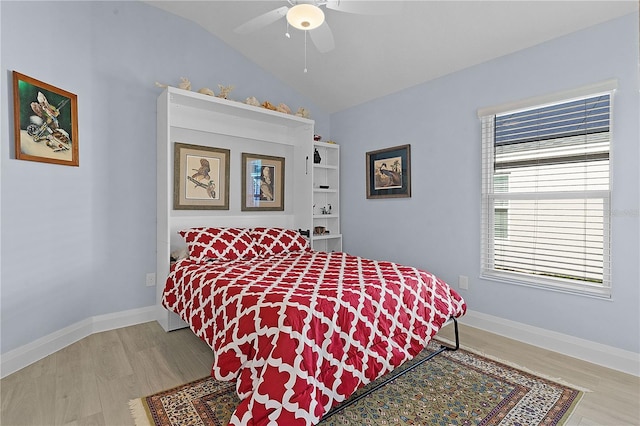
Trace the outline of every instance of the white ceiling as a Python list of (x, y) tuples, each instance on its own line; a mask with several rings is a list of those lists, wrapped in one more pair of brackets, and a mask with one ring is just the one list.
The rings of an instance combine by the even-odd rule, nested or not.
[(614, 1), (514, 1), (425, 1), (399, 1), (398, 13), (384, 16), (360, 15), (335, 11), (324, 8), (326, 20), (333, 32), (336, 48), (328, 53), (319, 53), (309, 39), (307, 49), (307, 73), (304, 73), (304, 32), (290, 28), (291, 38), (285, 38), (286, 20), (282, 19), (260, 30), (247, 35), (236, 34), (233, 30), (250, 19), (289, 3), (285, 0), (277, 1), (183, 1), (152, 0), (146, 2), (198, 24), (317, 104), (327, 112), (332, 113), (555, 38), (638, 10), (638, 0)]

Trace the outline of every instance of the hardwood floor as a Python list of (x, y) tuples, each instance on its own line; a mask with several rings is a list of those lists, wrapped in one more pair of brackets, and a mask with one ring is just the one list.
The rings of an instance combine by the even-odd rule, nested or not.
[[(92, 335), (9, 376), (0, 381), (1, 408), (0, 424), (4, 426), (27, 425), (32, 426), (66, 425), (125, 426), (133, 424), (128, 407), (128, 400), (147, 395), (209, 375), (213, 358), (211, 350), (187, 329), (165, 333), (155, 321)], [(550, 377), (560, 378), (566, 382), (588, 390), (568, 424), (586, 426), (640, 425), (640, 378), (622, 373), (521, 343), (476, 329), (460, 325), (461, 345)], [(442, 337), (451, 337), (452, 332), (449, 327), (441, 332)]]
[(4, 426), (95, 425), (124, 426), (133, 424), (128, 407), (128, 400), (143, 396), (209, 375), (213, 357), (211, 350), (187, 328), (166, 334), (156, 322), (142, 324), (92, 335), (9, 376), (0, 381), (1, 405), (0, 424)]

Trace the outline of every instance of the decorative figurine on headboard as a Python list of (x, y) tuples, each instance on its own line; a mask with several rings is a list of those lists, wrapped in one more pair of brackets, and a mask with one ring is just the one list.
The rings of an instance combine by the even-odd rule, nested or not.
[(208, 88), (205, 87), (198, 90), (198, 93), (204, 94), (210, 96), (215, 96), (215, 95), (214, 91), (209, 88)]
[(321, 163), (321, 157), (317, 149), (314, 149), (314, 164), (318, 164)]
[(220, 88), (220, 92), (217, 96), (217, 97), (225, 99), (228, 99), (228, 96), (230, 92), (234, 89), (234, 86), (232, 85), (226, 86), (219, 84), (218, 83), (219, 90)]
[(261, 104), (256, 97), (252, 96), (251, 97), (247, 97), (245, 102), (246, 104), (259, 107)]
[(304, 118), (310, 118), (310, 112), (306, 109), (303, 107), (299, 107), (299, 108), (295, 114), (296, 116)]
[(276, 106), (269, 102), (270, 101), (265, 100), (261, 105), (263, 108), (274, 111), (276, 110)]
[[(185, 77), (181, 77), (181, 81), (178, 85), (177, 87), (184, 90), (191, 90), (191, 83), (189, 79)], [(155, 84), (157, 87), (166, 88), (170, 85), (165, 84), (162, 84), (156, 81)]]
[(276, 107), (276, 111), (287, 114), (291, 114), (291, 110), (290, 109), (286, 104), (282, 103), (281, 103)]

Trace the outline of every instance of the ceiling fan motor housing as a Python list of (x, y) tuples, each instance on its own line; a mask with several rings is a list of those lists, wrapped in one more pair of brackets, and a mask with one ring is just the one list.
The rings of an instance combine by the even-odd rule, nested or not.
[(307, 3), (301, 3), (295, 5), (288, 10), (286, 15), (288, 23), (295, 28), (306, 31), (314, 29), (320, 26), (325, 21), (324, 12), (317, 6)]

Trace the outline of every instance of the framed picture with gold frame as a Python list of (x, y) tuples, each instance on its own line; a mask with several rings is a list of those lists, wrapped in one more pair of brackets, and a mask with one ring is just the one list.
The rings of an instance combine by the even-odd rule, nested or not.
[(280, 211), (284, 210), (285, 158), (258, 154), (242, 153), (242, 196), (241, 211)]
[(78, 115), (77, 110), (77, 95), (20, 73), (13, 71), (14, 135), (15, 139), (15, 159), (49, 163), (72, 166), (79, 166)]
[(230, 150), (221, 148), (194, 145), (176, 142), (174, 150), (174, 209), (178, 210), (191, 209), (195, 210), (202, 209), (208, 209), (229, 210), (229, 176)]

